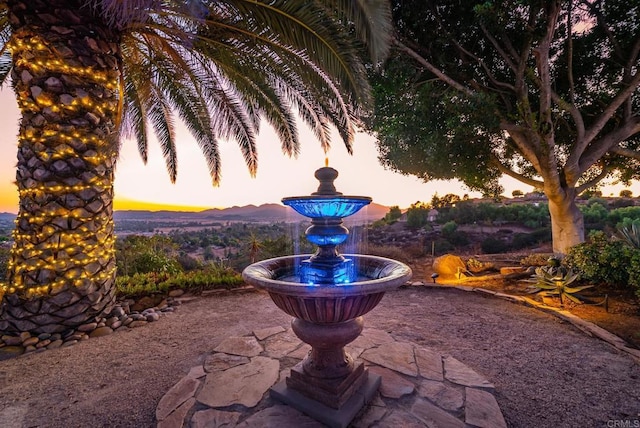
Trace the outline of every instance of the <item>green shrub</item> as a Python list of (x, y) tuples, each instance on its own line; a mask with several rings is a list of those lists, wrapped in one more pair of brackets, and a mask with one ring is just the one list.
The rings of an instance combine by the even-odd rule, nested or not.
[(517, 250), (524, 248), (530, 247), (535, 245), (539, 242), (534, 235), (529, 233), (516, 233), (513, 238), (511, 243), (512, 249)]
[(635, 288), (635, 292), (636, 296), (640, 299), (640, 250), (632, 250), (630, 260), (627, 269), (629, 276), (628, 283), (631, 287)]
[(458, 231), (458, 224), (454, 221), (449, 221), (442, 226), (441, 231), (443, 238), (455, 247), (460, 247), (468, 245), (470, 242), (468, 235), (462, 231)]
[(621, 241), (610, 241), (602, 231), (591, 232), (589, 241), (572, 247), (564, 260), (564, 264), (569, 267), (580, 272), (583, 279), (595, 283), (600, 283), (617, 287), (623, 287), (628, 284), (629, 278), (629, 272), (626, 270), (630, 262), (631, 250)]
[(455, 221), (449, 221), (442, 226), (441, 231), (444, 236), (447, 237), (451, 235), (458, 230), (458, 226)]
[(160, 293), (165, 293), (172, 289), (180, 288), (185, 290), (200, 291), (207, 289), (224, 288), (233, 288), (243, 284), (243, 280), (240, 274), (229, 268), (213, 266), (210, 266), (204, 269), (186, 272), (180, 272), (176, 274), (160, 273), (151, 272), (147, 273), (137, 273), (131, 276), (118, 276), (116, 280), (117, 294), (125, 297), (139, 296)]
[(450, 242), (448, 240), (444, 239), (440, 238), (442, 239), (437, 239), (434, 244), (434, 249), (435, 255), (442, 255), (451, 252), (455, 250), (455, 246)]
[(481, 248), (484, 254), (492, 254), (503, 253), (509, 250), (509, 245), (505, 242), (497, 238), (492, 237), (488, 237), (481, 242)]
[(419, 202), (418, 202), (411, 205), (407, 212), (407, 227), (411, 229), (418, 229), (429, 223), (428, 222), (428, 214), (430, 210), (429, 206)]
[(580, 208), (583, 214), (585, 224), (598, 224), (603, 222), (607, 219), (609, 212), (606, 207), (607, 205), (606, 201), (602, 201), (594, 199), (590, 199), (588, 205)]
[(394, 259), (402, 262), (406, 263), (410, 262), (410, 258), (407, 253), (403, 250), (395, 246), (385, 245), (376, 245), (370, 244), (367, 248), (367, 253), (372, 255)]
[(545, 227), (534, 230), (531, 234), (537, 241), (538, 242), (550, 242), (552, 239), (552, 232), (550, 227)]
[(610, 211), (607, 219), (607, 222), (610, 226), (617, 227), (626, 219), (635, 220), (640, 220), (640, 206), (629, 206), (631, 207), (618, 208)]
[(0, 283), (4, 280), (7, 273), (8, 266), (8, 262), (10, 257), (10, 250), (7, 248), (2, 247), (1, 249), (0, 247)]
[(396, 222), (402, 215), (402, 213), (399, 207), (400, 206), (392, 206), (389, 211), (382, 220), (386, 223), (388, 224), (392, 224)]
[(547, 266), (549, 262), (549, 259), (553, 257), (553, 254), (545, 253), (534, 253), (536, 254), (531, 254), (527, 256), (520, 260), (520, 264), (523, 266)]
[(181, 254), (175, 259), (184, 271), (190, 271), (200, 269), (202, 266), (201, 262), (195, 258), (187, 254)]

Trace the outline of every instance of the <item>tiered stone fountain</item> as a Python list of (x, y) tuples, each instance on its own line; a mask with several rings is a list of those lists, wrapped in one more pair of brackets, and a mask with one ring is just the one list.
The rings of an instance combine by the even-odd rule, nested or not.
[(399, 287), (411, 277), (410, 267), (395, 260), (367, 255), (340, 255), (336, 248), (348, 238), (348, 230), (343, 224), (343, 218), (354, 214), (371, 202), (371, 197), (345, 196), (337, 192), (333, 182), (339, 174), (334, 168), (324, 167), (316, 171), (315, 176), (320, 182), (318, 190), (308, 196), (283, 198), (282, 202), (310, 219), (312, 224), (306, 231), (306, 238), (319, 247), (315, 255), (297, 255), (271, 259), (252, 264), (243, 271), (243, 277), (249, 283), (268, 292), (274, 303), (293, 318), (292, 329), (301, 340), (312, 347), (306, 358), (292, 369), (286, 380), (271, 387), (271, 395), (330, 426), (344, 427), (352, 420), (363, 406), (372, 399), (380, 384), (380, 377), (369, 373), (362, 361), (355, 361), (343, 348), (359, 336), (363, 328), (363, 316), (378, 304), (386, 291)]

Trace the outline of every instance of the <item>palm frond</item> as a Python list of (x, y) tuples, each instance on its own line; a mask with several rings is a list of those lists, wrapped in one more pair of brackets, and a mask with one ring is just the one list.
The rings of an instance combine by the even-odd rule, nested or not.
[[(325, 151), (330, 147), (331, 125), (336, 128), (350, 152), (359, 112), (370, 103), (370, 91), (361, 57), (361, 45), (352, 34), (367, 38), (367, 45), (378, 59), (385, 51), (384, 46), (389, 35), (381, 21), (390, 17), (387, 3), (379, 0), (338, 1), (228, 0), (209, 2), (198, 0), (183, 2), (169, 0), (130, 0), (147, 6), (145, 11), (119, 22), (121, 10), (115, 11), (115, 0), (95, 1), (119, 25), (127, 24), (122, 38), (124, 63), (144, 64), (125, 66), (125, 71), (139, 75), (125, 78), (128, 86), (125, 95), (135, 100), (125, 102), (124, 127), (136, 135), (141, 153), (146, 156), (146, 139), (143, 134), (147, 127), (141, 117), (147, 115), (162, 147), (173, 181), (177, 163), (175, 142), (171, 135), (172, 119), (169, 110), (174, 110), (187, 126), (205, 155), (214, 184), (221, 178), (217, 138), (235, 138), (252, 175), (257, 167), (257, 152), (255, 142), (261, 119), (267, 120), (279, 135), (283, 152), (296, 156), (300, 146), (295, 113), (311, 128)], [(154, 1), (162, 3), (155, 9), (150, 7)]]
[(136, 90), (134, 85), (129, 79), (124, 84), (126, 101), (123, 105), (124, 110), (123, 115), (121, 134), (126, 138), (135, 137), (137, 144), (138, 151), (145, 165), (148, 160), (148, 139), (146, 121), (146, 111), (139, 97), (139, 91)]
[(210, 92), (209, 95), (209, 105), (212, 111), (216, 112), (213, 124), (214, 132), (221, 138), (228, 139), (235, 138), (240, 147), (246, 164), (252, 176), (255, 176), (257, 169), (257, 157), (256, 136), (251, 122), (244, 108), (244, 104), (239, 96), (233, 90), (226, 88), (225, 82), (217, 82), (217, 85), (211, 85), (207, 88)]
[(355, 28), (356, 34), (361, 41), (367, 46), (370, 56), (374, 65), (378, 66), (385, 60), (389, 53), (393, 24), (390, 2), (383, 0), (325, 0), (323, 3), (331, 10), (337, 10), (344, 11), (342, 22), (345, 25), (352, 23)]
[(10, 74), (13, 65), (11, 53), (8, 47), (11, 37), (11, 28), (8, 20), (6, 8), (5, 9), (0, 10), (0, 87), (4, 84)]
[(122, 29), (135, 22), (146, 22), (151, 11), (160, 9), (162, 6), (162, 0), (88, 0), (87, 4), (108, 23), (111, 27)]
[(152, 85), (153, 94), (151, 98), (147, 100), (146, 110), (148, 118), (158, 139), (172, 184), (177, 180), (177, 155), (175, 143), (175, 132), (173, 116), (171, 107), (162, 95), (161, 90), (157, 85)]
[(232, 25), (227, 21), (207, 20), (207, 24), (216, 26), (223, 25), (231, 26), (238, 34), (239, 39), (243, 36), (251, 39), (250, 43), (267, 46), (274, 51), (287, 47), (298, 55), (306, 55), (315, 66), (321, 66), (325, 73), (333, 77), (333, 83), (340, 87), (343, 94), (349, 98), (351, 102), (366, 105), (370, 104), (369, 86), (361, 60), (361, 53), (353, 39), (334, 18), (334, 14), (329, 13), (322, 3), (313, 1), (304, 2), (284, 0), (262, 1), (237, 0), (226, 3), (223, 13), (232, 13), (235, 17), (242, 16), (243, 20), (235, 20)]

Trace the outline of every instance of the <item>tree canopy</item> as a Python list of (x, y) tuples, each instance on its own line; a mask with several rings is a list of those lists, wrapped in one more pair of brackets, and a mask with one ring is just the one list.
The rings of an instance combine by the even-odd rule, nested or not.
[(562, 0), (436, 1), (395, 0), (392, 7), (397, 34), (392, 55), (382, 73), (373, 76), (376, 110), (368, 126), (379, 138), (380, 159), (388, 168), (426, 180), (459, 178), (472, 189), (491, 195), (502, 192), (498, 179), (505, 174), (544, 191), (549, 198), (552, 218), (555, 210), (554, 247), (560, 251), (584, 238), (578, 210), (572, 205), (576, 194), (608, 178), (626, 182), (640, 178), (640, 5), (638, 1)]

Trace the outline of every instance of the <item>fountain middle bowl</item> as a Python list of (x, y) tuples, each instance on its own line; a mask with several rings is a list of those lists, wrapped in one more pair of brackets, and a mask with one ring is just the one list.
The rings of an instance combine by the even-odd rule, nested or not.
[(381, 300), (385, 292), (397, 288), (408, 280), (412, 274), (411, 269), (403, 263), (387, 258), (367, 255), (345, 254), (344, 257), (353, 260), (356, 270), (356, 282), (333, 284), (305, 284), (298, 281), (299, 266), (303, 260), (308, 260), (311, 255), (307, 254), (269, 259), (250, 265), (243, 271), (242, 276), (247, 283), (267, 291), (274, 302), (280, 309), (293, 317), (316, 323), (335, 323), (347, 321), (363, 315), (373, 309)]

